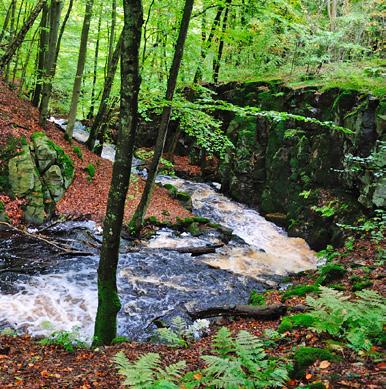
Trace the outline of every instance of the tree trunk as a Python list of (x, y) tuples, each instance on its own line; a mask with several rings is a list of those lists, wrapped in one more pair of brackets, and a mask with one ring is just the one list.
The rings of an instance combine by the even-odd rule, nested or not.
[(220, 67), (222, 57), (223, 53), (224, 43), (224, 36), (227, 28), (227, 24), (228, 18), (231, 2), (231, 0), (227, 0), (226, 2), (226, 6), (224, 15), (223, 19), (222, 28), (219, 45), (218, 50), (217, 57), (213, 62), (213, 79), (215, 84), (219, 83), (218, 82)]
[(69, 140), (71, 140), (73, 135), (73, 131), (76, 119), (78, 105), (81, 88), (83, 74), (86, 60), (89, 30), (92, 16), (92, 12), (94, 0), (87, 0), (83, 25), (82, 29), (80, 46), (76, 74), (73, 89), (70, 111), (68, 117), (68, 122), (65, 137)]
[(56, 71), (57, 62), (60, 50), (62, 38), (64, 33), (65, 28), (71, 13), (73, 6), (73, 4), (74, 0), (70, 0), (68, 8), (60, 30), (58, 38), (56, 48), (55, 59), (54, 66), (55, 64), (55, 69)]
[(94, 115), (95, 104), (96, 100), (95, 93), (97, 77), (98, 59), (99, 55), (100, 33), (101, 29), (102, 13), (102, 6), (101, 8), (98, 22), (97, 37), (94, 59), (93, 80), (92, 84), (91, 99), (90, 109), (88, 115), (88, 119), (91, 119)]
[(9, 44), (7, 49), (1, 59), (0, 64), (0, 74), (4, 69), (10, 62), (17, 49), (21, 46), (26, 35), (34, 23), (42, 9), (44, 4), (44, 0), (40, 0), (33, 10), (15, 38)]
[(12, 0), (7, 10), (2, 30), (0, 34), (0, 46), (3, 39), (7, 29), (12, 13), (13, 8), (15, 4), (16, 0)]
[(47, 1), (44, 1), (42, 15), (40, 25), (40, 37), (38, 53), (38, 63), (36, 67), (36, 83), (34, 91), (32, 100), (32, 104), (36, 107), (38, 107), (40, 102), (40, 97), (42, 89), (42, 79), (45, 72), (45, 62), (48, 43), (48, 11), (49, 9)]
[(121, 72), (121, 106), (120, 127), (118, 137), (116, 157), (113, 168), (113, 173), (104, 227), (102, 248), (98, 270), (98, 301), (93, 346), (110, 344), (116, 335), (117, 315), (121, 307), (116, 284), (116, 276), (119, 254), (119, 246), (126, 198), (129, 185), (134, 144), (138, 119), (138, 95), (140, 86), (139, 65), (139, 53), (141, 37), (141, 30), (143, 19), (142, 0), (123, 0), (124, 12), (124, 27), (122, 35)]
[(112, 13), (111, 18), (112, 16), (111, 26), (111, 30), (109, 42), (108, 61), (108, 69), (111, 65), (112, 57), (113, 57), (115, 38), (115, 32), (117, 13), (117, 5), (116, 0), (112, 0)]
[(119, 60), (121, 53), (122, 37), (122, 33), (114, 51), (111, 63), (109, 67), (105, 81), (100, 105), (96, 116), (91, 129), (89, 138), (86, 143), (88, 148), (91, 150), (93, 150), (101, 128), (105, 121), (106, 115), (108, 108), (108, 102), (112, 87), (118, 65)]
[(208, 38), (205, 42), (202, 42), (201, 55), (200, 62), (197, 68), (194, 78), (194, 83), (197, 83), (202, 81), (202, 67), (208, 52), (212, 44), (214, 38), (215, 32), (220, 23), (222, 13), (224, 8), (223, 6), (219, 6), (213, 22), (212, 25)]
[(130, 223), (131, 232), (138, 234), (142, 226), (143, 222), (150, 200), (159, 164), (164, 147), (172, 108), (171, 105), (173, 98), (183, 54), (185, 42), (189, 26), (190, 19), (193, 7), (194, 0), (186, 0), (185, 3), (183, 16), (181, 22), (178, 39), (175, 48), (174, 56), (169, 75), (165, 100), (170, 103), (164, 107), (159, 128), (155, 147), (154, 154), (148, 175), (144, 191), (140, 202)]
[(55, 74), (55, 70), (56, 66), (55, 61), (57, 45), (59, 27), (62, 8), (62, 0), (52, 0), (50, 8), (50, 13), (49, 17), (50, 21), (50, 25), (48, 51), (46, 57), (45, 69), (45, 73), (43, 77), (43, 81), (42, 96), (40, 104), (40, 114), (39, 121), (40, 125), (44, 127), (46, 123), (48, 115), (48, 106), (51, 94), (53, 78)]

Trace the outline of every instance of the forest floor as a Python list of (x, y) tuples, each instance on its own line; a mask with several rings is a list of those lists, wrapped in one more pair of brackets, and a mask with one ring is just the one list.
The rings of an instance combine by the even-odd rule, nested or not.
[[(148, 352), (159, 352), (165, 365), (182, 360), (186, 360), (188, 369), (193, 371), (205, 367), (200, 355), (209, 353), (213, 335), (218, 327), (226, 325), (234, 334), (243, 329), (263, 338), (265, 329), (277, 330), (280, 320), (224, 319), (216, 321), (208, 335), (184, 348), (173, 348), (153, 343), (123, 343), (94, 350), (81, 348), (69, 353), (59, 345), (42, 346), (37, 340), (27, 336), (0, 335), (0, 388), (122, 388), (123, 377), (118, 374), (112, 359), (118, 351), (123, 351), (131, 361)], [(382, 358), (382, 348), (375, 346), (368, 352), (357, 352), (341, 342), (335, 351), (341, 359), (335, 362), (317, 360), (307, 368), (302, 378), (292, 379), (286, 384), (288, 388), (304, 387), (325, 388), (363, 388), (374, 389), (384, 387), (386, 364)], [(76, 167), (75, 181), (58, 206), (58, 212), (73, 217), (88, 217), (100, 222), (105, 212), (108, 189), (110, 184), (112, 168), (111, 163), (96, 156), (80, 145), (83, 155), (83, 161), (79, 159), (56, 126), (48, 124), (46, 130), (47, 135), (60, 145), (74, 160)], [(386, 249), (385, 241), (376, 242), (369, 236), (355, 236), (352, 244), (334, 252), (334, 263), (341, 265), (347, 271), (338, 281), (347, 294), (352, 294), (356, 280), (366, 280), (368, 287), (384, 295), (386, 291), (384, 283), (385, 269), (380, 260), (380, 252)], [(6, 135), (25, 136), (41, 129), (38, 124), (38, 112), (26, 101), (22, 101), (0, 81), (0, 146)], [(326, 342), (329, 338), (324, 334), (319, 334), (310, 328), (293, 328), (272, 345), (266, 347), (266, 352), (275, 357), (291, 360), (295, 349), (300, 346), (326, 348)], [(149, 213), (165, 221), (165, 209), (169, 214), (168, 218), (174, 220), (176, 216), (185, 217), (190, 215), (177, 201), (170, 198), (166, 190), (157, 187)], [(313, 285), (319, 275), (317, 270), (292, 276), (288, 281), (296, 285)], [(125, 214), (127, 220), (137, 201), (144, 183), (140, 178), (132, 188)], [(281, 303), (284, 292), (268, 291), (264, 293), (265, 304)], [(90, 183), (83, 168), (92, 163), (97, 167), (95, 179)], [(305, 296), (296, 296), (286, 300), (285, 304), (292, 306), (305, 303)], [(177, 162), (181, 169), (194, 170), (184, 160)]]

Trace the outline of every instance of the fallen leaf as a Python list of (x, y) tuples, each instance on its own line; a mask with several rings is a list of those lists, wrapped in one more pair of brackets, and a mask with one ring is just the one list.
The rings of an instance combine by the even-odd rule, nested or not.
[(42, 370), (40, 373), (41, 376), (45, 378), (49, 377), (49, 374), (47, 370)]
[(320, 369), (324, 369), (328, 368), (331, 364), (329, 361), (325, 360), (321, 362), (319, 366)]
[(308, 381), (309, 380), (312, 378), (312, 374), (308, 373), (308, 375), (307, 373), (305, 377)]

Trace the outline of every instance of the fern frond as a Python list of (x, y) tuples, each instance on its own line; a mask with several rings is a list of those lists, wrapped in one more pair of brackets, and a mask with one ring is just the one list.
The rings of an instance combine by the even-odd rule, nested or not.
[(179, 361), (178, 363), (172, 364), (168, 366), (163, 369), (157, 369), (157, 378), (163, 380), (177, 383), (178, 381), (182, 376), (183, 371), (186, 367), (186, 362), (184, 361)]
[(160, 358), (159, 354), (151, 353), (146, 354), (140, 358), (134, 363), (130, 363), (127, 358), (123, 352), (119, 352), (113, 359), (118, 366), (118, 372), (126, 377), (124, 384), (134, 389), (148, 389), (154, 381), (155, 377), (155, 369), (159, 368), (160, 362)]
[(219, 329), (219, 330), (216, 334), (213, 339), (212, 345), (213, 347), (213, 351), (223, 357), (225, 357), (235, 351), (234, 342), (229, 329), (225, 327), (223, 327)]
[(266, 353), (264, 352), (264, 348), (263, 344), (259, 339), (259, 338), (253, 335), (246, 331), (240, 331), (237, 336), (235, 342), (236, 352), (238, 356), (250, 359), (254, 361), (261, 360), (266, 357)]

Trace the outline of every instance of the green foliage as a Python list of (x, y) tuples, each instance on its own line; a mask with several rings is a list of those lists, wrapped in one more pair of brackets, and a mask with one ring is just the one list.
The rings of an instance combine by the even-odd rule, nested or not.
[(0, 336), (4, 336), (15, 337), (18, 335), (16, 331), (14, 329), (7, 327), (3, 329), (0, 332)]
[(77, 155), (80, 160), (83, 160), (83, 154), (79, 146), (74, 146), (73, 148), (73, 152)]
[(309, 313), (315, 320), (313, 327), (319, 332), (325, 332), (335, 337), (346, 339), (351, 347), (357, 351), (362, 350), (369, 350), (374, 342), (376, 344), (382, 335), (386, 317), (386, 310), (384, 298), (372, 290), (367, 290), (356, 292), (357, 299), (353, 301), (349, 301), (350, 296), (346, 296), (341, 292), (321, 286), (321, 293), (319, 298), (315, 299), (309, 296), (307, 298), (307, 302), (314, 310)]
[[(48, 139), (47, 144), (56, 151), (59, 164), (63, 166), (63, 175), (66, 179), (70, 179), (73, 177), (75, 168), (73, 162), (70, 157), (66, 154), (62, 148), (52, 141), (53, 140)], [(39, 133), (35, 133), (31, 135), (31, 139), (34, 135), (36, 136), (40, 136)]]
[(310, 293), (314, 293), (319, 292), (319, 286), (317, 285), (297, 285), (289, 288), (288, 289), (282, 296), (282, 301), (284, 302), (290, 298), (294, 296), (298, 296), (301, 297), (306, 295)]
[(118, 336), (114, 338), (111, 343), (114, 344), (118, 344), (130, 342), (130, 339), (124, 336)]
[(88, 175), (87, 179), (90, 183), (92, 181), (95, 175), (96, 171), (96, 170), (95, 166), (91, 163), (89, 163), (84, 169), (84, 170)]
[(317, 279), (316, 283), (321, 285), (325, 285), (337, 280), (341, 279), (347, 272), (341, 265), (334, 263), (330, 263), (318, 269), (319, 276)]
[(320, 258), (325, 258), (328, 262), (333, 260), (336, 258), (340, 257), (340, 253), (334, 249), (335, 248), (331, 245), (327, 245), (327, 246), (325, 249), (318, 252), (317, 255)]
[(252, 290), (250, 294), (248, 303), (251, 305), (257, 306), (259, 305), (263, 305), (266, 303), (265, 298), (263, 294), (258, 292), (254, 290)]
[(181, 361), (175, 364), (170, 365), (164, 368), (161, 367), (161, 358), (159, 354), (151, 353), (146, 354), (133, 363), (130, 363), (124, 353), (121, 351), (114, 357), (114, 361), (118, 368), (119, 373), (125, 376), (124, 385), (134, 389), (148, 389), (163, 388), (178, 389), (177, 383), (178, 383), (182, 376), (182, 372), (186, 365), (185, 361)]
[(294, 358), (294, 370), (293, 374), (295, 378), (301, 378), (305, 375), (306, 369), (318, 360), (323, 361), (321, 360), (334, 361), (338, 358), (329, 351), (324, 349), (309, 347), (300, 347), (295, 351)]
[(5, 193), (9, 192), (10, 188), (8, 177), (8, 161), (20, 153), (20, 151), (22, 144), (23, 138), (10, 137), (6, 140), (5, 145), (1, 145), (0, 150), (0, 192), (5, 192)]
[(86, 344), (83, 341), (79, 340), (79, 334), (78, 329), (75, 328), (73, 331), (55, 331), (49, 336), (42, 339), (39, 343), (44, 346), (51, 345), (57, 345), (63, 347), (66, 351), (70, 352), (74, 352), (76, 348), (85, 348)]
[(218, 355), (207, 355), (202, 357), (208, 367), (202, 371), (203, 376), (202, 383), (210, 387), (224, 388), (239, 387), (257, 388), (280, 387), (288, 380), (288, 373), (285, 365), (273, 359), (268, 358), (264, 350), (264, 344), (256, 337), (245, 331), (240, 331), (235, 338), (231, 337), (230, 331), (224, 327), (216, 335), (213, 344), (213, 351)]
[(285, 332), (290, 331), (294, 328), (301, 327), (306, 327), (306, 328), (310, 327), (314, 324), (315, 320), (313, 316), (306, 314), (300, 314), (294, 315), (292, 316), (284, 317), (281, 322), (278, 328), (278, 332), (280, 333), (284, 333)]
[(190, 388), (206, 387), (227, 389), (235, 387), (256, 388), (282, 387), (288, 379), (288, 372), (285, 364), (267, 356), (264, 350), (264, 343), (256, 337), (245, 331), (240, 331), (236, 337), (232, 337), (230, 331), (226, 328), (221, 328), (214, 337), (212, 345), (212, 355), (203, 355), (202, 359), (206, 362), (206, 368), (195, 373), (191, 372), (183, 376), (182, 372), (186, 366), (184, 360), (162, 369), (160, 362), (162, 358), (157, 354), (147, 354), (143, 356), (134, 363), (130, 363), (122, 352), (118, 353), (114, 359), (119, 368), (119, 372), (126, 377), (124, 384), (132, 388), (179, 388), (183, 382), (183, 387)]

